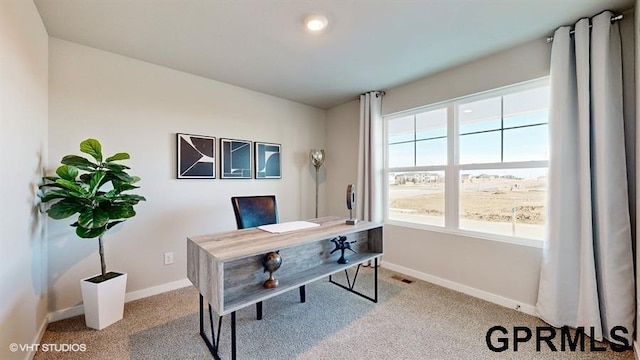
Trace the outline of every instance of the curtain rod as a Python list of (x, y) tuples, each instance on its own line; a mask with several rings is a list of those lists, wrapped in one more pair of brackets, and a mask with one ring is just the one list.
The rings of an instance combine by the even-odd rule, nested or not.
[[(385, 91), (381, 90), (377, 90), (373, 91), (370, 91), (376, 93), (376, 97), (384, 96), (385, 95)], [(359, 95), (365, 95), (370, 92), (366, 92), (368, 93), (363, 93)], [(359, 100), (359, 97), (358, 98)]]
[[(376, 97), (378, 97), (386, 95), (385, 91), (381, 90), (378, 90), (374, 91), (370, 91), (376, 93)], [(366, 92), (368, 93), (359, 94), (361, 95), (365, 95), (370, 92)], [(357, 100), (360, 101), (360, 96), (358, 96)]]
[[(611, 22), (612, 23), (622, 20), (624, 16), (621, 13), (620, 15), (614, 16), (612, 16), (610, 20)], [(552, 42), (554, 37), (552, 36), (550, 36), (546, 38), (547, 43), (551, 43)], [(570, 35), (575, 33), (574, 29), (573, 31), (572, 29), (570, 32)], [(589, 28), (593, 27), (592, 26), (590, 23)]]

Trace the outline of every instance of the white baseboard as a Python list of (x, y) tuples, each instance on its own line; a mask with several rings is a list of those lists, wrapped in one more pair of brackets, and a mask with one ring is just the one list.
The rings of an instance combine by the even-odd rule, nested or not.
[(421, 272), (385, 261), (383, 261), (381, 266), (390, 270), (400, 273), (453, 290), (509, 308), (534, 316), (538, 317), (535, 306), (528, 304), (524, 304), (521, 302), (498, 295), (481, 290), (475, 288)]
[(65, 319), (84, 314), (84, 309), (83, 305), (79, 305), (65, 309), (55, 311), (48, 314), (49, 323)]
[(633, 344), (634, 356), (636, 360), (640, 360), (640, 346), (637, 341), (634, 340)]
[(144, 289), (129, 293), (125, 294), (125, 302), (128, 302), (167, 292), (186, 287), (193, 285), (189, 279), (185, 278), (185, 279), (180, 280)]
[[(34, 339), (31, 343), (32, 344), (40, 344), (41, 342), (49, 322), (48, 321), (48, 317), (45, 317), (42, 322), (40, 327)], [(33, 351), (30, 351), (26, 354), (25, 359), (29, 360), (33, 360), (34, 356), (36, 355), (36, 351), (32, 350)]]
[[(191, 281), (185, 278), (185, 279), (140, 290), (128, 293), (125, 296), (125, 303), (170, 291), (193, 285)], [(76, 316), (84, 314), (84, 305), (78, 305), (73, 307), (52, 312), (48, 316), (48, 321), (53, 322)]]

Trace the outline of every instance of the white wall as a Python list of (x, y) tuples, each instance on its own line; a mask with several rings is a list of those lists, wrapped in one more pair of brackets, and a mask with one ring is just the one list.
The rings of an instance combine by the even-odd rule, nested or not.
[(385, 115), (454, 98), (497, 88), (549, 75), (550, 44), (546, 44), (546, 39), (539, 39), (511, 49), (479, 59), (467, 64), (444, 71), (439, 73), (386, 91), (382, 104), (382, 113)]
[(47, 307), (46, 256), (46, 222), (35, 206), (37, 186), (42, 176), (47, 155), (48, 61), (48, 36), (37, 11), (32, 1), (2, 1), (0, 12), (1, 99), (0, 136), (0, 172), (2, 176), (2, 185), (0, 189), (0, 293), (1, 304), (0, 313), (0, 359), (23, 359), (30, 354), (22, 351), (10, 352), (9, 343), (28, 344), (38, 342), (46, 324)]
[[(325, 111), (315, 108), (65, 41), (51, 37), (50, 42), (50, 81), (49, 172), (54, 170), (63, 155), (78, 153), (78, 144), (85, 138), (94, 137), (100, 140), (106, 155), (121, 151), (130, 152), (132, 173), (142, 178), (138, 192), (149, 200), (136, 208), (138, 215), (125, 223), (115, 232), (106, 237), (105, 252), (108, 269), (129, 272), (128, 293), (134, 292), (186, 278), (186, 237), (195, 235), (235, 229), (235, 222), (229, 197), (234, 195), (273, 194), (277, 196), (281, 221), (314, 217), (314, 169), (308, 161), (308, 149), (325, 147)], [(282, 180), (176, 180), (176, 136), (178, 132), (211, 136), (282, 143)], [(55, 311), (78, 305), (81, 301), (79, 279), (100, 272), (96, 240), (81, 240), (75, 237), (67, 221), (49, 220), (50, 310)], [(163, 252), (173, 252), (175, 264), (167, 266), (163, 265)], [(320, 203), (320, 214), (324, 214), (324, 202)]]
[(349, 212), (346, 207), (346, 188), (348, 184), (357, 184), (357, 178), (359, 127), (359, 100), (355, 100), (333, 108), (327, 111), (326, 149), (327, 153), (326, 168), (327, 175), (326, 190), (326, 200), (327, 214), (338, 216), (349, 217)]

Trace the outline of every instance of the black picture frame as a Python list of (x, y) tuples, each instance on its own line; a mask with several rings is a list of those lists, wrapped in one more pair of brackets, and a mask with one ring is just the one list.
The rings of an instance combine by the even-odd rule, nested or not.
[(254, 162), (255, 166), (255, 179), (282, 179), (282, 162), (281, 157), (282, 149), (281, 144), (262, 142), (255, 142), (254, 145), (255, 146), (254, 150), (255, 158)]
[(197, 135), (182, 133), (177, 133), (177, 179), (216, 179), (216, 137)]
[(242, 140), (222, 138), (220, 140), (220, 179), (253, 179), (252, 162), (252, 142), (247, 140)]

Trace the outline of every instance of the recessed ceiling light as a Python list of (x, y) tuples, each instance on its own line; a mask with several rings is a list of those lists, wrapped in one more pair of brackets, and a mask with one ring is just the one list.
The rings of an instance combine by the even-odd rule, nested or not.
[(306, 17), (304, 22), (307, 29), (312, 32), (319, 32), (325, 29), (328, 23), (328, 21), (326, 17), (321, 15), (311, 15)]
[(467, 109), (463, 110), (463, 113), (470, 113), (473, 111), (470, 109)]

